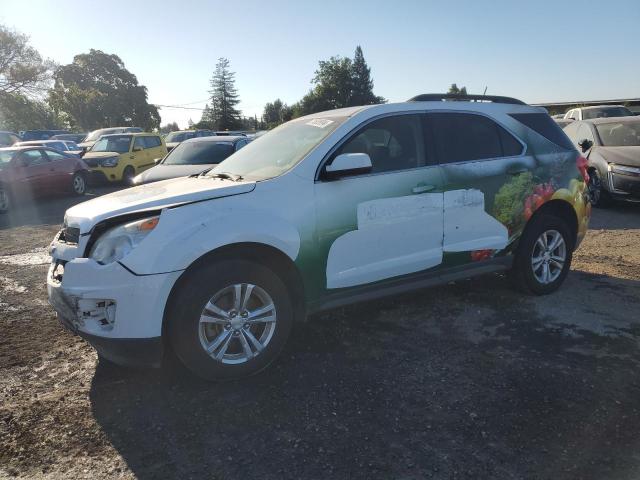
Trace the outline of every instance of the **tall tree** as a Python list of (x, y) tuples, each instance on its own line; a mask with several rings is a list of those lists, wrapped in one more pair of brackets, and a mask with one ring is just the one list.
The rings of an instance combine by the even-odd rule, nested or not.
[(467, 95), (467, 91), (465, 86), (458, 88), (457, 83), (452, 83), (447, 93), (449, 94), (458, 95)]
[(358, 45), (356, 48), (351, 68), (352, 74), (353, 89), (349, 103), (352, 105), (367, 105), (383, 103), (386, 100), (382, 97), (376, 96), (373, 92), (373, 82), (370, 73), (370, 69), (365, 60), (361, 46)]
[(228, 59), (224, 58), (219, 58), (216, 68), (210, 83), (211, 88), (210, 92), (211, 96), (211, 114), (213, 123), (218, 130), (230, 129), (231, 130), (240, 128), (242, 124), (241, 113), (236, 108), (240, 101), (239, 96), (235, 87), (235, 73), (230, 71), (230, 64)]
[(112, 126), (138, 126), (150, 131), (159, 127), (160, 117), (157, 107), (147, 102), (147, 87), (138, 84), (136, 76), (125, 68), (124, 64), (118, 56), (107, 54), (99, 50), (91, 49), (89, 53), (76, 55), (72, 63), (58, 68), (54, 75), (55, 82), (49, 96), (49, 102), (53, 109), (62, 115), (70, 126), (87, 130)]
[(11, 30), (0, 24), (0, 94), (18, 94), (30, 96), (40, 96), (50, 86), (51, 72), (54, 66), (52, 62), (43, 60), (38, 52), (30, 46), (27, 36)]
[(60, 118), (58, 118), (48, 105), (43, 101), (26, 97), (25, 95), (17, 94), (0, 94), (0, 130), (7, 130), (17, 132), (21, 130), (34, 129), (44, 129), (61, 128), (63, 124)]
[(165, 134), (169, 133), (173, 131), (177, 131), (180, 129), (179, 128), (178, 124), (174, 121), (175, 122), (168, 123), (165, 125), (160, 127), (159, 132)]

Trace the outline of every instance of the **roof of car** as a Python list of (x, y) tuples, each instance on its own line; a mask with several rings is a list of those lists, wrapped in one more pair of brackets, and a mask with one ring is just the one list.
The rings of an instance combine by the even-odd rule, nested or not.
[(208, 136), (204, 137), (199, 137), (188, 139), (181, 143), (207, 142), (233, 142), (242, 139), (246, 140), (248, 138), (244, 136)]
[(102, 135), (100, 138), (116, 136), (120, 137), (123, 136), (160, 136), (159, 134), (148, 132), (121, 132), (123, 133), (108, 134)]
[(583, 120), (583, 122), (587, 122), (591, 123), (595, 125), (611, 123), (636, 123), (640, 122), (640, 116), (623, 116), (621, 117), (604, 117), (592, 119)]
[(24, 141), (18, 142), (23, 146), (28, 146), (32, 145), (34, 146), (45, 145), (49, 143), (62, 143), (65, 141), (61, 140), (57, 140), (53, 139), (55, 140), (34, 140)]
[(599, 109), (608, 108), (627, 108), (622, 105), (596, 105), (596, 106), (576, 107), (576, 109), (587, 110)]

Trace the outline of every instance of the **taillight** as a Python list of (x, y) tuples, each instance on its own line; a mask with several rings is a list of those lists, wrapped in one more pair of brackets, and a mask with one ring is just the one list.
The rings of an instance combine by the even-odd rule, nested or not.
[(579, 156), (576, 161), (576, 164), (578, 169), (583, 177), (584, 181), (588, 183), (589, 181), (589, 177), (587, 169), (588, 167), (588, 162), (586, 158), (582, 156)]

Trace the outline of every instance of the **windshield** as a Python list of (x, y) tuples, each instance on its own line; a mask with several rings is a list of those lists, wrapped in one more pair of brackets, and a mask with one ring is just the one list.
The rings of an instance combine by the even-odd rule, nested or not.
[(330, 118), (302, 119), (291, 121), (278, 127), (250, 143), (234, 154), (209, 172), (209, 175), (220, 173), (229, 173), (253, 180), (261, 180), (275, 177), (280, 175), (292, 168), (341, 124), (345, 121), (347, 117), (334, 117)]
[(188, 142), (179, 144), (176, 148), (172, 150), (161, 164), (168, 165), (188, 165), (217, 164), (221, 162), (231, 155), (234, 151), (234, 147), (232, 142), (203, 142), (198, 141), (194, 142)]
[(620, 122), (595, 125), (599, 135), (603, 146), (640, 146), (640, 118), (638, 121), (628, 122)]
[(624, 107), (602, 107), (604, 108), (592, 109), (587, 109), (583, 110), (583, 119), (589, 119), (611, 117), (616, 117), (633, 116), (631, 111)]
[(92, 141), (96, 141), (101, 136), (114, 133), (118, 133), (122, 131), (122, 129), (118, 128), (105, 128), (107, 129), (102, 129), (96, 130), (90, 133), (84, 140), (86, 142)]
[(129, 147), (132, 137), (129, 135), (112, 135), (101, 138), (95, 143), (90, 150), (92, 152), (110, 152), (125, 153), (129, 151)]
[(191, 132), (173, 132), (169, 133), (165, 139), (166, 144), (167, 143), (174, 142), (181, 142), (187, 139), (194, 138), (195, 136), (195, 132), (189, 131)]

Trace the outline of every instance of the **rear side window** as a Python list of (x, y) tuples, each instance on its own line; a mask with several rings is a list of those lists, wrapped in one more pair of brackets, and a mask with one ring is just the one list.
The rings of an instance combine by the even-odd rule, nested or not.
[(432, 127), (439, 163), (451, 163), (465, 161), (469, 161), (520, 155), (523, 149), (523, 145), (501, 126), (489, 118), (479, 115), (459, 113), (431, 113), (428, 117)]
[(153, 148), (157, 147), (161, 145), (161, 142), (160, 137), (152, 136), (147, 136), (149, 137), (144, 137), (146, 146), (146, 148)]
[(546, 113), (521, 113), (519, 114), (510, 114), (510, 116), (534, 131), (543, 136), (553, 143), (565, 149), (570, 150), (574, 148), (573, 145), (567, 136), (554, 120)]

